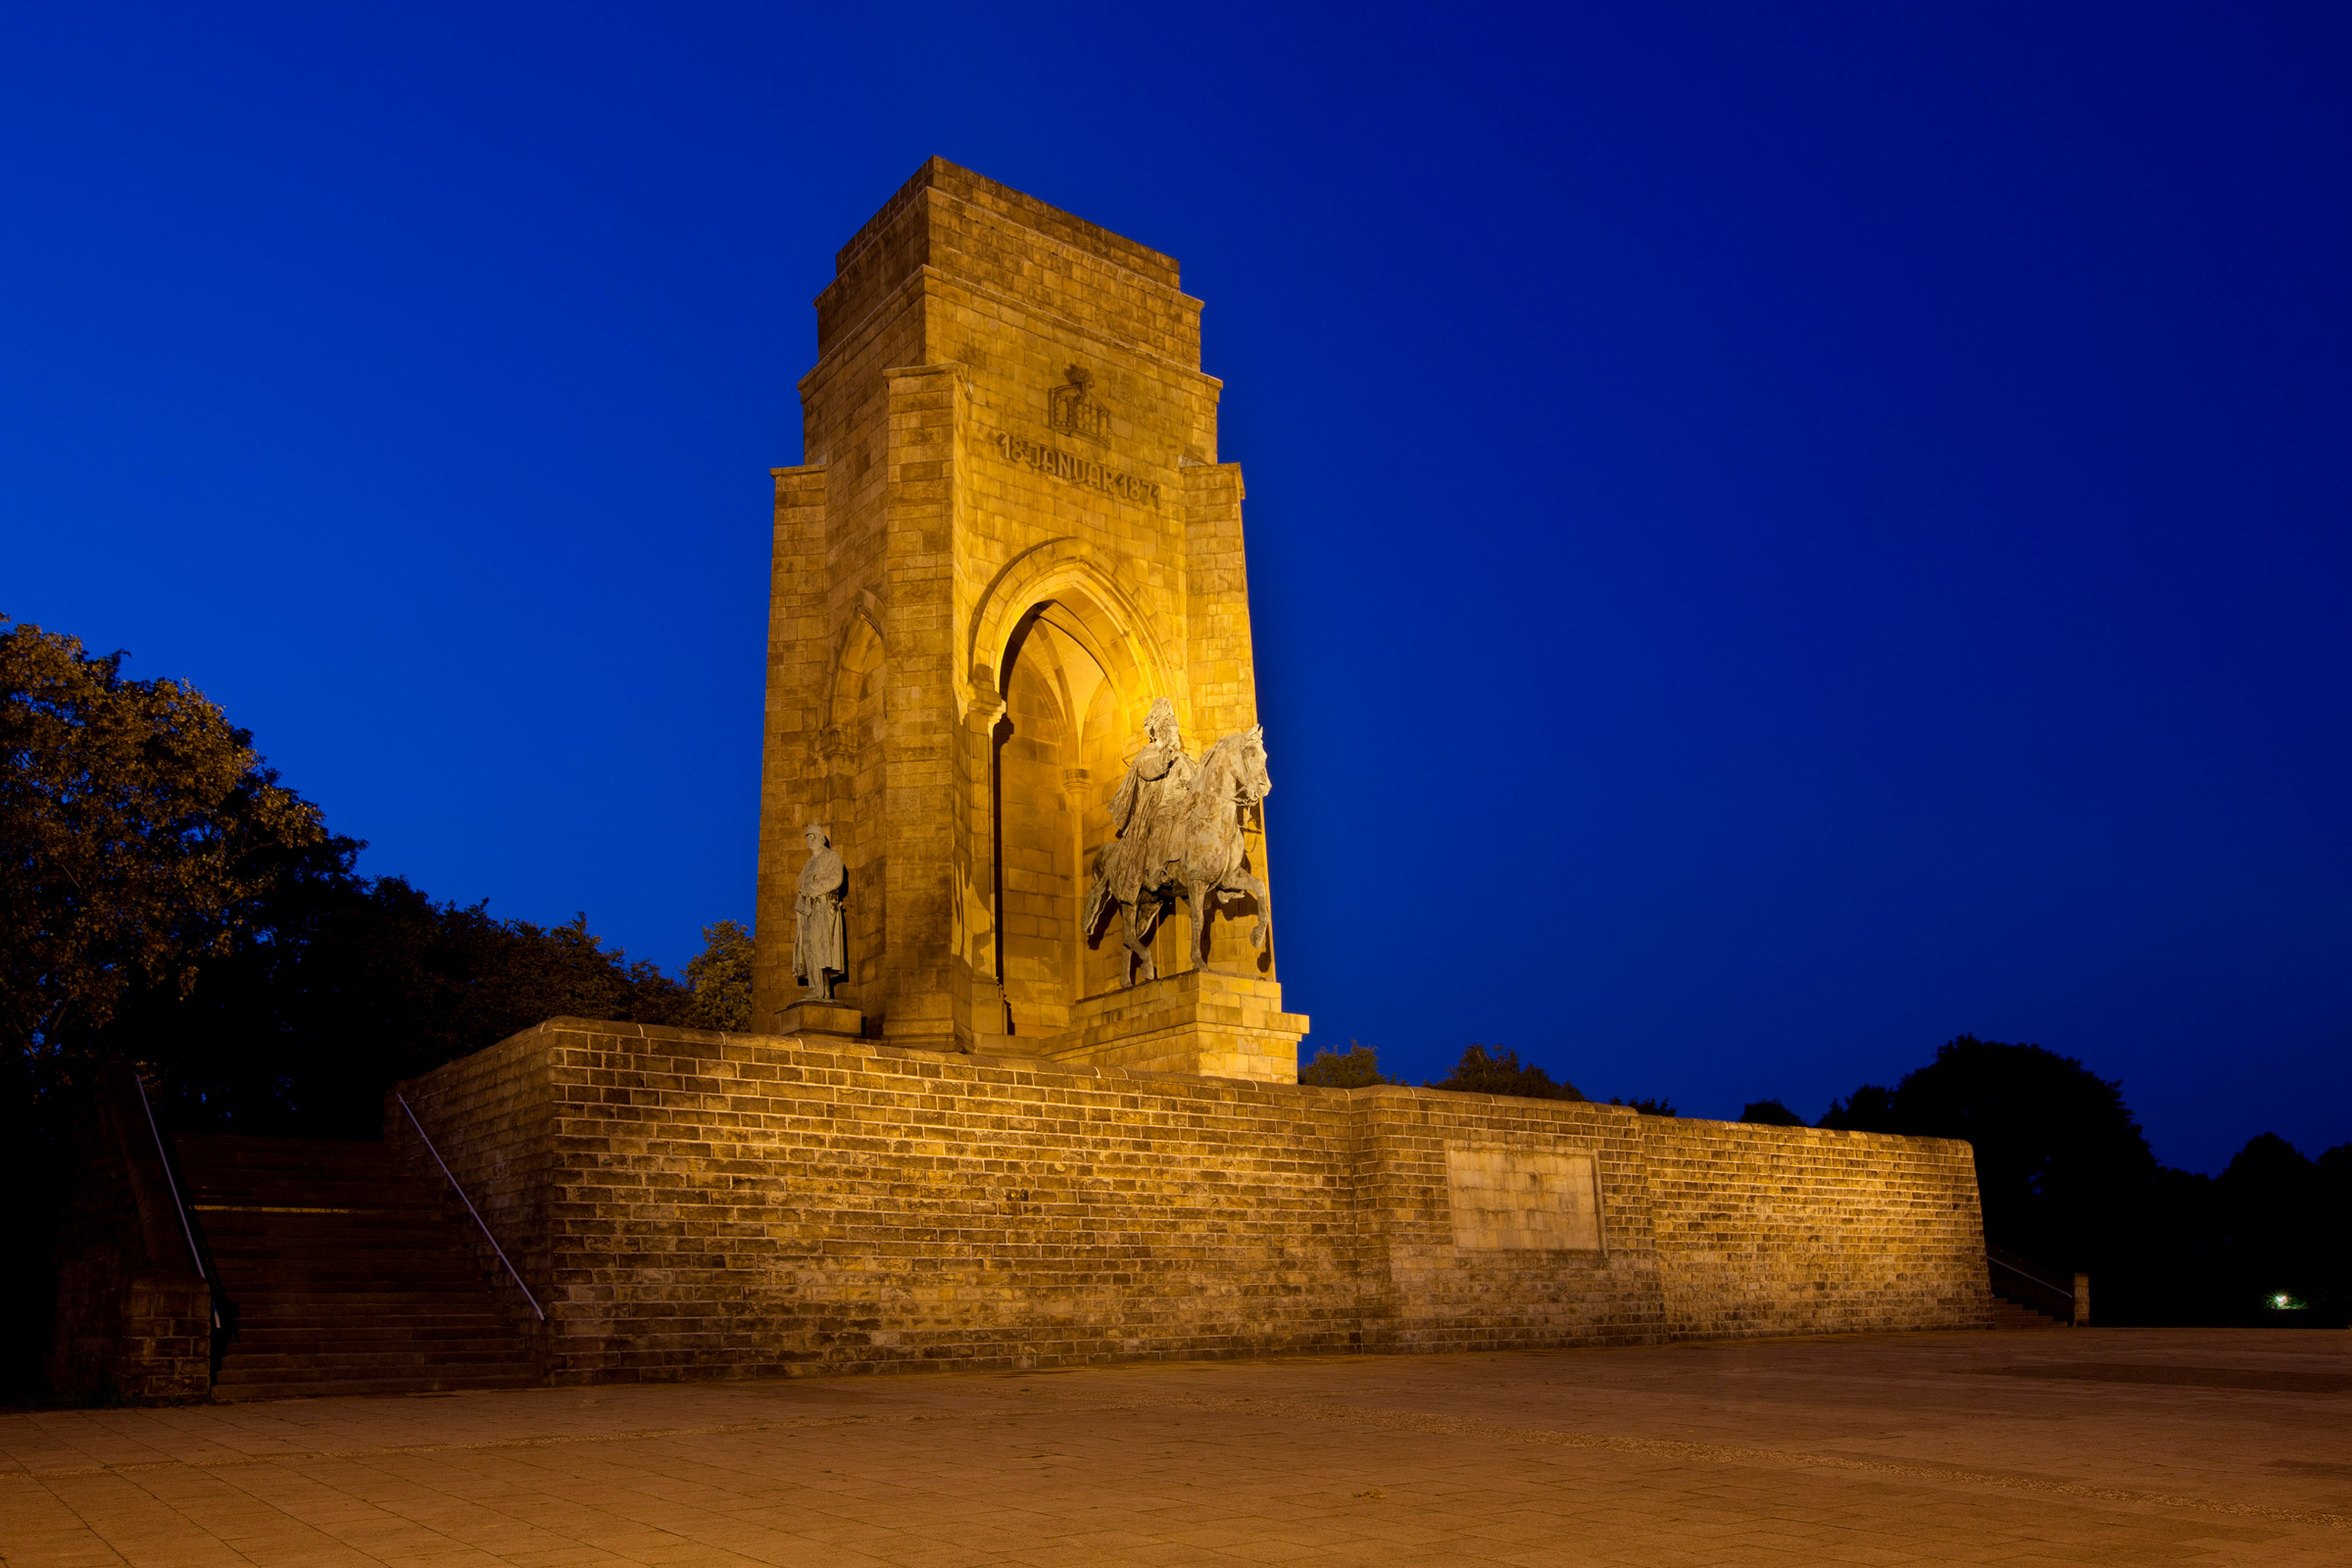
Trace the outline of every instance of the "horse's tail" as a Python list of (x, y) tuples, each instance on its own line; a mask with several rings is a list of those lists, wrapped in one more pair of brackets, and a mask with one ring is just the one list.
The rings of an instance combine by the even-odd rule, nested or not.
[(1108, 857), (1115, 840), (1097, 847), (1091, 855), (1092, 879), (1083, 909), (1080, 928), (1082, 939), (1091, 940), (1114, 903), (1110, 890)]

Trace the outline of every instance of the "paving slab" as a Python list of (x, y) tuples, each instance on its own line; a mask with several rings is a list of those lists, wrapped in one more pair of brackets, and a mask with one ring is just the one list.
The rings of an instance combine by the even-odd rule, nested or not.
[(968, 1373), (485, 1392), (0, 1415), (0, 1562), (15, 1568), (137, 1564), (858, 1565), (921, 1568), (1131, 1564), (2352, 1564), (2352, 1333), (2085, 1330), (1896, 1335), (1446, 1356), (1353, 1356), (1111, 1366), (1071, 1373)]

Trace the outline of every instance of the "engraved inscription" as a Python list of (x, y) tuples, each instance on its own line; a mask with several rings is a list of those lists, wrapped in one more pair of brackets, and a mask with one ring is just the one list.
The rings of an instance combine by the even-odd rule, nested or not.
[(1049, 445), (998, 432), (992, 437), (1006, 462), (1021, 464), (1056, 477), (1150, 506), (1158, 506), (1161, 498), (1160, 484), (1118, 470), (1100, 462), (1071, 454)]

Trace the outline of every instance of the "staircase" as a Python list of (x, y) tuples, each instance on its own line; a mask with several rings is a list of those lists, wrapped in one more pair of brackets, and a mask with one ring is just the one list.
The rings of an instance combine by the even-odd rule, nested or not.
[(1999, 1329), (2070, 1327), (2078, 1318), (2073, 1289), (2057, 1281), (2022, 1257), (1987, 1245), (1986, 1251), (1988, 1281), (1994, 1300), (1990, 1326)]
[(2068, 1326), (2064, 1321), (2028, 1305), (1997, 1296), (1993, 1297), (1990, 1326), (1996, 1329), (2048, 1329)]
[(217, 1400), (532, 1387), (544, 1381), (512, 1322), (451, 1232), (434, 1195), (382, 1144), (271, 1138), (181, 1135), (173, 1143), (223, 1288), (238, 1309), (238, 1337), (227, 1348), (213, 1390)]

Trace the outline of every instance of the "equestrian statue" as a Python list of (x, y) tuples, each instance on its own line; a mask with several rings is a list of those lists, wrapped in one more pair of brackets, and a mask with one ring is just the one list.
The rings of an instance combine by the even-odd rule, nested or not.
[(1120, 913), (1127, 985), (1156, 977), (1149, 941), (1175, 899), (1185, 899), (1192, 923), (1193, 961), (1204, 962), (1209, 904), (1252, 898), (1259, 913), (1250, 940), (1261, 951), (1270, 943), (1270, 897), (1266, 882), (1245, 869), (1244, 821), (1270, 791), (1261, 725), (1225, 736), (1196, 762), (1183, 749), (1173, 706), (1163, 697), (1152, 702), (1145, 725), (1148, 739), (1113, 798), (1110, 814), (1117, 837), (1096, 849), (1092, 858), (1092, 880), (1082, 918), (1082, 936), (1093, 945), (1114, 906)]

